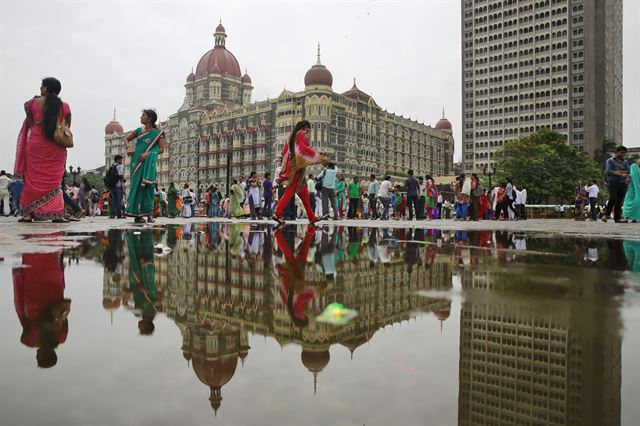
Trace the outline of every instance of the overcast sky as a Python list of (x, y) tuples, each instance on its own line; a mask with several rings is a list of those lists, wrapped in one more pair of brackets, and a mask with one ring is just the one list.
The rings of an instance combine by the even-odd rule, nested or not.
[[(175, 112), (184, 100), (184, 81), (202, 55), (214, 46), (213, 31), (221, 18), (227, 32), (227, 48), (236, 56), (243, 71), (247, 69), (254, 84), (253, 101), (277, 96), (283, 88), (302, 91), (304, 74), (315, 61), (317, 42), (321, 43), (322, 61), (333, 74), (335, 91), (340, 92), (350, 89), (355, 76), (359, 88), (372, 95), (381, 107), (434, 126), (444, 108), (453, 125), (456, 142), (456, 159), (460, 158), (461, 127), (460, 0), (324, 2), (261, 2), (81, 1), (58, 1), (0, 0), (1, 31), (0, 168), (13, 170), (15, 141), (24, 116), (23, 103), (38, 92), (42, 76), (55, 76), (62, 81), (61, 97), (71, 105), (76, 148), (69, 150), (68, 165), (92, 168), (102, 165), (104, 148), (104, 127), (111, 118), (116, 106), (118, 119), (127, 130), (137, 126), (141, 108), (154, 107), (162, 119)], [(630, 146), (640, 146), (640, 86), (637, 79), (640, 74), (640, 0), (624, 0), (624, 144)]]

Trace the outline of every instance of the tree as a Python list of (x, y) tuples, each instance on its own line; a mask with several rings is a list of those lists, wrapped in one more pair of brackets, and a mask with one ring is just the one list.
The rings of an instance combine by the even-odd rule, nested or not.
[(615, 141), (604, 137), (601, 147), (594, 151), (594, 160), (599, 168), (602, 172), (604, 174), (605, 165), (607, 160), (612, 157), (613, 154), (617, 145)]
[(557, 132), (546, 129), (542, 129), (530, 136), (507, 142), (502, 149), (496, 152), (496, 183), (508, 177), (512, 177), (516, 187), (527, 187), (528, 202), (532, 204), (538, 204), (554, 198), (561, 200), (571, 200), (575, 195), (575, 186), (578, 181), (585, 183), (601, 175), (594, 160), (585, 153), (580, 153), (566, 143), (565, 137)]

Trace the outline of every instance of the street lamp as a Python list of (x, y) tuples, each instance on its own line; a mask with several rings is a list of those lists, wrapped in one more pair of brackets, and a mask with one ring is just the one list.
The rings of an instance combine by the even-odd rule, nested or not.
[(73, 182), (75, 186), (77, 183), (76, 177), (81, 171), (81, 167), (77, 167), (75, 172), (73, 166), (69, 166), (69, 171), (73, 176)]
[(486, 166), (485, 167), (483, 173), (484, 175), (488, 176), (489, 182), (489, 192), (493, 190), (491, 178), (495, 173), (495, 171), (491, 166), (491, 164), (490, 164)]

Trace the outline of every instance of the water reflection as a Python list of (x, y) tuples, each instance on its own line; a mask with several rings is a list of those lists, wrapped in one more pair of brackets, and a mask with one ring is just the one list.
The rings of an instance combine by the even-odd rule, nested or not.
[(22, 329), (20, 340), (25, 346), (37, 348), (36, 355), (37, 365), (42, 368), (50, 368), (57, 364), (57, 357), (55, 349), (66, 341), (68, 332), (68, 322), (67, 317), (70, 311), (71, 299), (64, 299), (64, 291), (65, 287), (62, 256), (60, 252), (41, 254), (22, 254), (22, 267), (14, 268), (12, 272), (14, 289), (14, 304)]
[[(250, 360), (250, 334), (273, 338), (282, 346), (293, 343), (300, 350), (300, 367), (309, 371), (309, 393), (322, 391), (322, 373), (332, 361), (330, 348), (337, 344), (349, 349), (351, 358), (382, 329), (428, 312), (427, 321), (439, 321), (445, 337), (458, 339), (457, 329), (445, 326), (452, 313), (460, 314), (457, 417), (459, 423), (621, 424), (621, 329), (620, 308), (625, 270), (639, 271), (639, 242), (534, 236), (503, 231), (449, 231), (412, 229), (285, 226), (275, 231), (267, 226), (210, 223), (175, 225), (137, 231), (112, 230), (99, 235), (99, 251), (80, 248), (83, 257), (101, 260), (104, 269), (102, 305), (109, 313), (125, 309), (137, 318), (139, 335), (153, 335), (155, 327), (168, 326), (156, 318), (166, 314), (181, 331), (183, 357), (201, 383), (209, 389), (209, 403), (216, 413), (223, 402), (222, 390), (238, 373), (238, 365)], [(38, 365), (51, 367), (53, 349), (66, 339), (69, 302), (64, 296), (63, 263), (59, 254), (23, 255), (24, 267), (13, 270), (17, 313), (25, 330), (21, 342), (38, 349)], [(314, 320), (326, 307), (335, 301), (359, 313), (347, 326), (336, 326)], [(153, 252), (159, 242), (174, 250), (167, 254)], [(410, 338), (402, 343), (408, 347), (417, 343)], [(458, 302), (452, 311), (452, 298)]]

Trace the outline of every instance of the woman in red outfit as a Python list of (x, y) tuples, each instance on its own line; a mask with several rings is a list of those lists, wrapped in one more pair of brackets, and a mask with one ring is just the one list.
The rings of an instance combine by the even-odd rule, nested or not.
[(23, 329), (21, 341), (25, 346), (37, 348), (36, 358), (39, 367), (48, 368), (57, 364), (57, 357), (55, 348), (66, 341), (68, 330), (68, 323), (67, 319), (70, 309), (70, 300), (64, 298), (64, 275), (60, 253), (40, 253), (36, 254), (22, 254), (22, 267), (13, 269), (14, 295), (14, 302), (17, 314)]
[(320, 218), (316, 217), (310, 203), (305, 170), (307, 166), (321, 163), (326, 164), (329, 160), (324, 156), (318, 153), (310, 144), (308, 136), (311, 126), (308, 121), (304, 120), (297, 123), (292, 132), (287, 142), (283, 144), (282, 155), (282, 164), (279, 175), (277, 178), (278, 184), (286, 183), (286, 190), (278, 202), (275, 212), (272, 218), (280, 224), (284, 223), (283, 215), (286, 207), (293, 196), (297, 193), (302, 202), (311, 225), (326, 217)]

